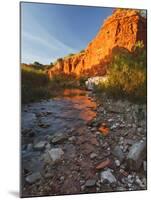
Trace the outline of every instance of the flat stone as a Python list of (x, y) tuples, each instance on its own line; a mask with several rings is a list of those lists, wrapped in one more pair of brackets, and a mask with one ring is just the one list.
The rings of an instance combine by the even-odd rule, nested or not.
[(34, 149), (36, 150), (40, 150), (38, 151), (43, 150), (45, 149), (45, 145), (48, 143), (45, 141), (41, 141), (37, 143), (34, 145)]
[(100, 173), (101, 182), (103, 183), (105, 181), (109, 182), (110, 184), (118, 182), (117, 181), (115, 177), (108, 168), (107, 170)]
[(62, 156), (64, 155), (64, 151), (60, 148), (54, 148), (49, 151), (48, 152), (50, 156), (50, 157), (54, 163), (55, 162), (61, 160)]
[(121, 149), (120, 146), (115, 146), (115, 147), (112, 152), (113, 155), (117, 157), (120, 161), (121, 163), (123, 161), (125, 157), (124, 154)]
[(41, 179), (41, 174), (38, 172), (36, 172), (30, 175), (25, 178), (26, 182), (30, 183), (28, 184), (33, 184), (34, 183), (38, 180)]
[(86, 181), (85, 186), (87, 187), (91, 187), (95, 186), (96, 182), (96, 180), (94, 179), (90, 179)]

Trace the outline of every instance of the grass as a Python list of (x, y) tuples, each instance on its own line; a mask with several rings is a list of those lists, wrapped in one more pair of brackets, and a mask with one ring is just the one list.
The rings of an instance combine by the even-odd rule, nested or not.
[(22, 103), (27, 103), (35, 101), (43, 98), (43, 99), (51, 97), (51, 93), (49, 90), (49, 79), (46, 75), (44, 71), (40, 69), (36, 69), (30, 66), (22, 66), (21, 69), (21, 86), (22, 90), (21, 93), (22, 99)]

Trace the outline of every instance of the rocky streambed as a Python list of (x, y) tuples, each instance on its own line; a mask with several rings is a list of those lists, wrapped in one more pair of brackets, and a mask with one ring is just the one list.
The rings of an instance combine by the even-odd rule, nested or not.
[[(22, 107), (21, 160), (21, 189), (22, 197), (32, 196), (51, 195), (77, 194), (116, 191), (120, 191), (143, 190), (147, 188), (146, 165), (146, 105), (139, 105), (131, 103), (127, 101), (116, 101), (112, 99), (108, 99), (105, 95), (102, 95), (101, 102), (96, 99), (95, 95), (91, 92), (76, 90), (65, 90), (63, 95), (56, 98), (35, 103), (27, 104)], [(106, 135), (100, 128), (105, 125), (108, 131)]]

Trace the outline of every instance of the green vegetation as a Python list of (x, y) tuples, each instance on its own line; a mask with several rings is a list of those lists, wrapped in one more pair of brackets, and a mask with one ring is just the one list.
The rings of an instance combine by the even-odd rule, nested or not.
[(80, 53), (84, 53), (86, 51), (84, 49), (80, 51)]
[(26, 65), (22, 65), (21, 70), (21, 74), (22, 98), (22, 103), (26, 103), (31, 102), (38, 100), (42, 98), (44, 99), (50, 97), (51, 95), (48, 88), (49, 84), (49, 80), (47, 75), (46, 74), (44, 70), (39, 69), (35, 69), (34, 67)]
[(137, 101), (142, 102), (146, 101), (147, 89), (147, 68), (146, 51), (142, 42), (140, 40), (136, 45), (133, 52), (131, 53), (124, 49), (116, 49), (113, 53), (113, 57), (111, 62), (108, 67), (108, 73), (107, 71), (108, 79), (106, 82), (99, 84), (100, 85), (96, 87), (96, 92), (98, 93), (102, 91), (106, 92), (108, 94), (113, 96), (114, 97), (119, 97), (128, 98), (133, 101)]
[(62, 73), (59, 74), (57, 74), (53, 76), (50, 80), (50, 84), (53, 85), (54, 88), (63, 88), (61, 89), (70, 88), (78, 88), (83, 87), (83, 85), (80, 78), (79, 80), (75, 75), (76, 74), (70, 74), (70, 75)]

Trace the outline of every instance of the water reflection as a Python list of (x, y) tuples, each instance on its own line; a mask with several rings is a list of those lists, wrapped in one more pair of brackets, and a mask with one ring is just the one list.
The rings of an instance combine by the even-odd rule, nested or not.
[[(79, 128), (84, 127), (87, 122), (93, 119), (96, 115), (96, 103), (89, 97), (87, 92), (82, 90), (74, 89), (67, 89), (66, 91), (65, 89), (63, 95), (57, 97), (49, 100), (36, 103), (33, 103), (29, 105), (26, 105), (23, 110), (27, 111), (22, 113), (23, 114), (22, 119), (24, 119), (22, 124), (22, 128), (29, 128), (29, 125), (31, 126), (30, 128), (34, 129), (37, 133), (43, 134), (54, 133), (61, 131), (69, 130), (73, 128)], [(44, 124), (45, 125), (43, 126), (48, 128), (43, 128), (38, 125), (40, 124)], [(33, 116), (33, 114), (36, 116), (41, 116), (36, 119)], [(47, 113), (48, 112), (51, 114), (47, 115), (47, 114), (43, 116), (43, 113)], [(28, 122), (31, 121), (31, 123)], [(49, 126), (44, 126), (47, 125)]]
[(76, 114), (71, 112), (76, 109), (80, 111), (78, 116), (76, 117), (83, 119), (84, 121), (88, 121), (93, 119), (96, 115), (95, 108), (96, 110), (96, 103), (90, 98), (85, 94), (87, 94), (86, 91), (81, 90), (77, 89), (65, 89), (63, 95), (63, 99), (69, 101), (73, 108), (73, 110), (71, 108), (70, 113), (70, 117), (73, 114), (73, 115)]

